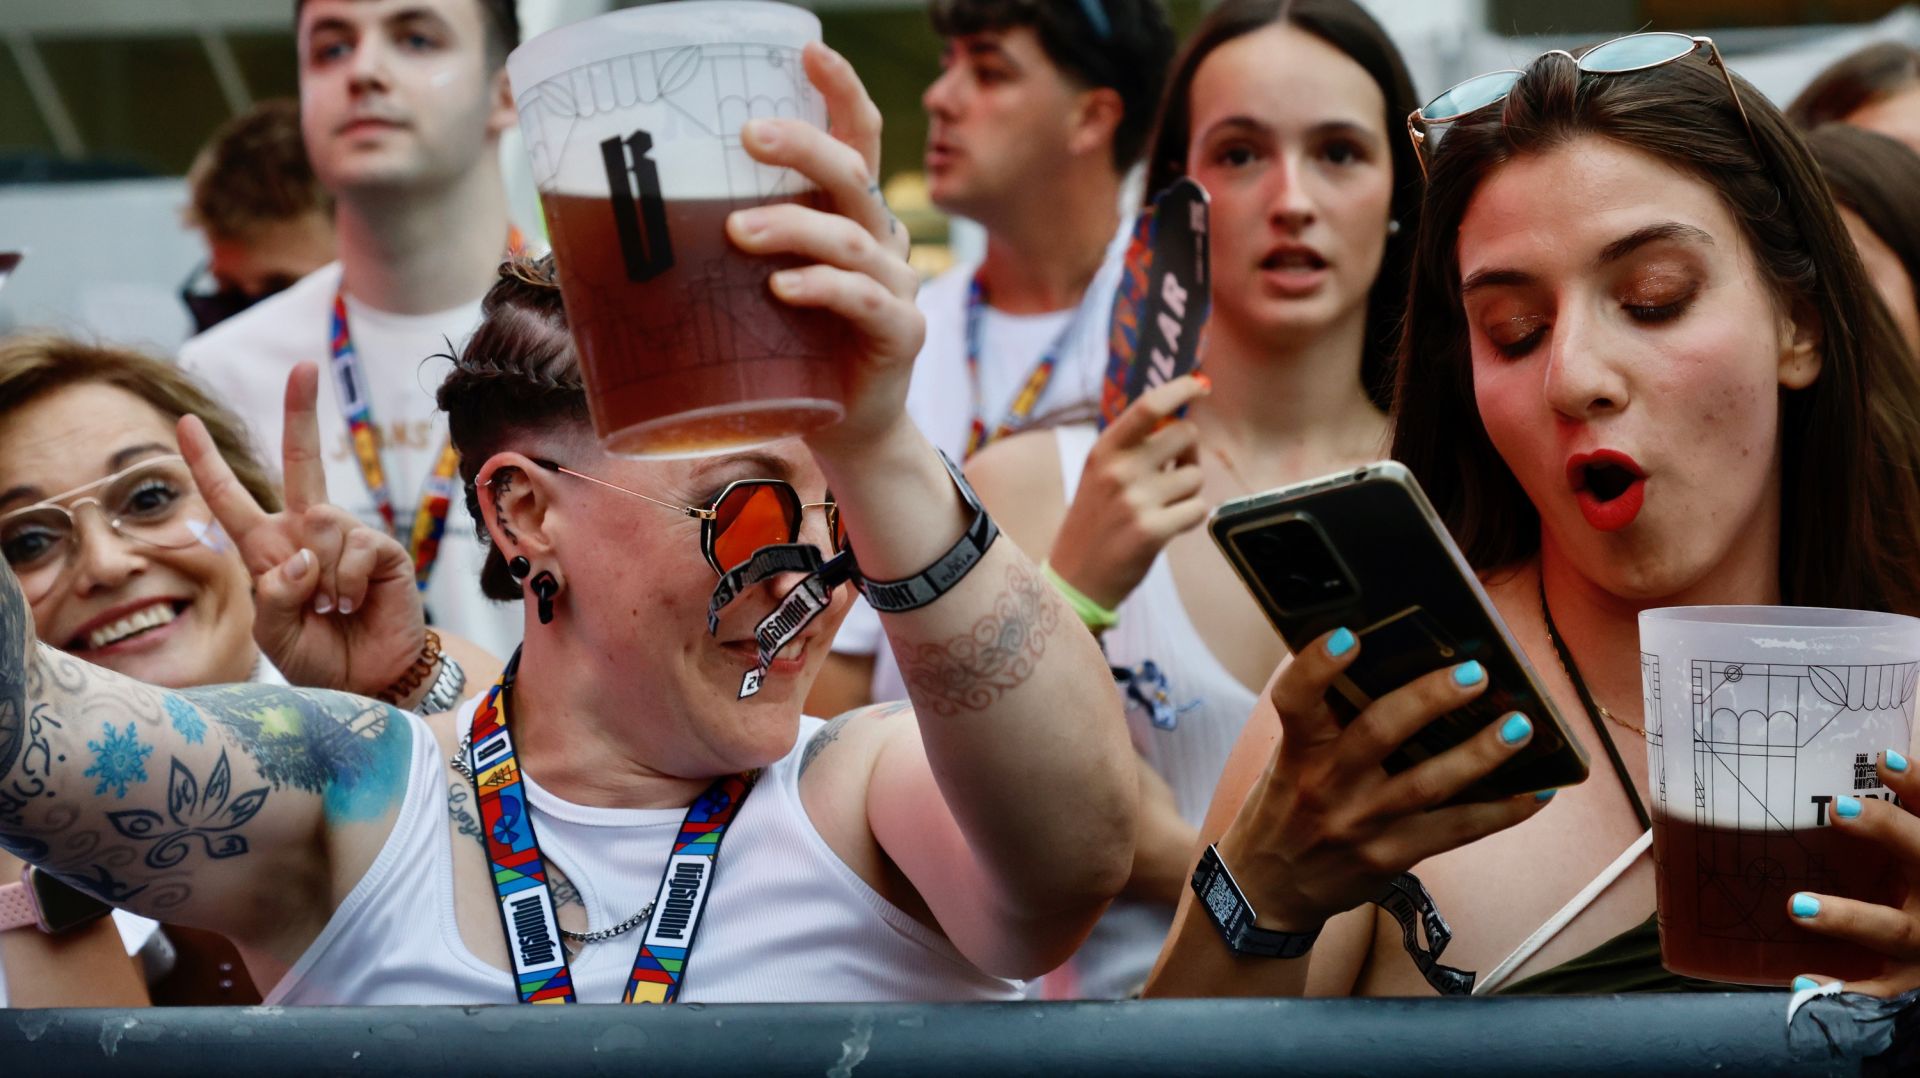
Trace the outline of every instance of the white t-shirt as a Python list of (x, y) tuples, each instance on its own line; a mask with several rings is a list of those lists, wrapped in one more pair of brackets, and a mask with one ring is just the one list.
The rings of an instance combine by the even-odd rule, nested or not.
[[(296, 363), (310, 360), (321, 368), (318, 398), (319, 429), (330, 501), (375, 527), (384, 526), (354, 455), (332, 368), (330, 338), (332, 306), (342, 276), (339, 262), (320, 268), (289, 288), (183, 344), (179, 364), (201, 380), (245, 420), (264, 462), (276, 469), (280, 461), (286, 379)], [(434, 396), (452, 364), (446, 356), (463, 346), (480, 321), (479, 300), (434, 315), (406, 316), (383, 312), (348, 298), (348, 321), (361, 375), (383, 443), (386, 479), (403, 545), (423, 487), (447, 435), (446, 416), (437, 409)], [(504, 657), (522, 638), (522, 607), (486, 599), (479, 582), (485, 551), (462, 496), (455, 492), (426, 597), (431, 622)]]
[[(1019, 998), (1020, 984), (989, 976), (966, 961), (948, 940), (885, 900), (842, 861), (815, 829), (799, 796), (798, 775), (802, 748), (823, 723), (803, 718), (793, 750), (765, 770), (727, 831), (679, 999), (684, 1002), (804, 1002), (1005, 1001)], [(408, 787), (391, 835), (368, 871), (336, 910), (324, 930), (266, 998), (268, 1005), (511, 1004), (517, 1000), (510, 975), (479, 958), (462, 940), (454, 911), (452, 842), (443, 756), (426, 723), (408, 715), (414, 747)], [(542, 851), (580, 892), (591, 926), (617, 925), (653, 895), (685, 814), (685, 809), (619, 809), (572, 804), (522, 774)], [(588, 1003), (618, 1003), (644, 929), (589, 945), (569, 962), (578, 999)], [(465, 730), (482, 698), (474, 697), (458, 712), (457, 727)]]
[[(1126, 215), (1077, 308), (1035, 315), (1007, 315), (988, 307), (981, 316), (979, 372), (983, 417), (990, 434), (1010, 413), (1012, 403), (1043, 356), (1058, 342), (1057, 366), (1047, 386), (1027, 419), (1045, 419), (1082, 405), (1098, 406), (1108, 359), (1111, 312), (1134, 222)], [(963, 461), (970, 433), (975, 397), (967, 365), (967, 310), (970, 286), (979, 265), (963, 263), (933, 279), (920, 291), (916, 302), (926, 321), (926, 339), (916, 360), (906, 410), (930, 441), (957, 462)], [(846, 654), (875, 656), (873, 700), (904, 699), (906, 689), (889, 650), (881, 646), (883, 634), (878, 615), (863, 601), (857, 601), (836, 635), (832, 650)]]

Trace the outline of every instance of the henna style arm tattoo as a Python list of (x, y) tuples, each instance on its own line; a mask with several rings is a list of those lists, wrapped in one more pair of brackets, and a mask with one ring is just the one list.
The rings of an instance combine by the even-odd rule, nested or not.
[(898, 654), (903, 678), (916, 691), (916, 703), (943, 717), (985, 709), (1029, 679), (1047, 650), (1048, 640), (1059, 623), (1059, 603), (1044, 589), (1048, 586), (1024, 564), (1017, 563), (1007, 569), (1005, 589), (995, 602), (992, 612), (979, 619), (970, 631), (940, 644), (923, 644)]

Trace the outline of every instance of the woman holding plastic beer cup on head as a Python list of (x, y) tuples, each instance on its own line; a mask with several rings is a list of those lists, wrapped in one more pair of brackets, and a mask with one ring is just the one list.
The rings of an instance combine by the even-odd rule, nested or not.
[[(1394, 454), (1415, 473), (1549, 692), (1598, 765), (1587, 783), (1559, 791), (1537, 822), (1522, 803), (1431, 808), (1508, 757), (1532, 730), (1524, 717), (1489, 729), (1468, 747), (1389, 778), (1380, 755), (1462, 698), (1485, 690), (1485, 680), (1424, 681), (1382, 698), (1346, 729), (1333, 724), (1321, 697), (1359, 651), (1351, 633), (1332, 633), (1280, 671), (1228, 767), (1205, 829), (1263, 928), (1301, 938), (1312, 949), (1296, 959), (1239, 958), (1189, 898), (1148, 993), (1421, 994), (1429, 989), (1399, 949), (1400, 926), (1364, 904), (1396, 873), (1413, 868), (1454, 928), (1445, 962), (1479, 974), (1475, 989), (1544, 992), (1723, 989), (1666, 971), (1656, 930), (1647, 761), (1640, 612), (1669, 606), (1784, 604), (1919, 613), (1920, 389), (1803, 143), (1762, 95), (1725, 70), (1709, 40), (1645, 33), (1467, 81), (1409, 119), (1429, 174), (1400, 374)], [(1920, 929), (1913, 909), (1871, 908), (1798, 892), (1755, 864), (1757, 887), (1781, 932), (1852, 931), (1885, 956), (1866, 988), (1885, 992), (1920, 981), (1900, 941)], [(1893, 802), (1851, 798), (1836, 824), (1890, 836), (1920, 827)], [(1865, 745), (1867, 779), (1897, 794), (1912, 781), (1895, 768), (1907, 745)], [(1662, 669), (1663, 696), (1684, 702), (1694, 687)], [(1889, 839), (1887, 848), (1910, 876), (1920, 857)], [(1667, 797), (1683, 797), (1685, 776), (1667, 772)]]

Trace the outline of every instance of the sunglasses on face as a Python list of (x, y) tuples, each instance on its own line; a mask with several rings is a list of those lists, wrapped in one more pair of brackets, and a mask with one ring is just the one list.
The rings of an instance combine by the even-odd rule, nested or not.
[[(1709, 50), (1709, 63), (1719, 70), (1751, 139), (1752, 127), (1731, 74), (1711, 38), (1668, 32), (1650, 32), (1622, 36), (1595, 46), (1574, 61), (1582, 74), (1621, 74), (1642, 71), (1670, 64), (1695, 54), (1702, 45)], [(1503, 101), (1525, 73), (1519, 69), (1504, 69), (1479, 75), (1452, 86), (1409, 115), (1406, 125), (1424, 176), (1428, 168), (1428, 140), (1435, 125), (1453, 122)], [(1574, 60), (1565, 50), (1551, 50), (1549, 54), (1558, 54)]]
[(834, 554), (846, 550), (846, 538), (836, 504), (833, 500), (805, 504), (792, 484), (780, 479), (747, 479), (730, 482), (705, 506), (686, 506), (658, 499), (574, 470), (549, 460), (533, 459), (537, 466), (608, 488), (701, 521), (701, 549), (704, 559), (720, 575), (747, 561), (761, 548), (797, 542), (806, 509), (824, 509)]
[(127, 543), (159, 549), (180, 549), (199, 543), (208, 530), (208, 516), (183, 457), (170, 455), (147, 459), (118, 472), (0, 516), (0, 551), (31, 603), (45, 597), (65, 575), (80, 547), (79, 518), (82, 508), (90, 505), (112, 532)]

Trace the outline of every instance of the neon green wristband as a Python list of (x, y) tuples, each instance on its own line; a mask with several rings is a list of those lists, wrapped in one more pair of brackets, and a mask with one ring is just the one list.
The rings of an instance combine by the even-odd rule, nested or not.
[(1078, 617), (1090, 630), (1097, 634), (1116, 626), (1119, 621), (1118, 612), (1102, 606), (1061, 577), (1046, 561), (1041, 566), (1044, 576), (1065, 599)]

